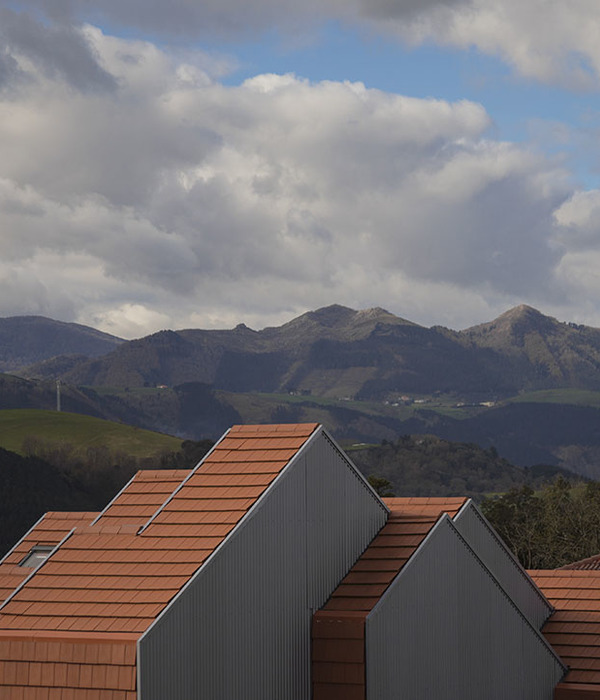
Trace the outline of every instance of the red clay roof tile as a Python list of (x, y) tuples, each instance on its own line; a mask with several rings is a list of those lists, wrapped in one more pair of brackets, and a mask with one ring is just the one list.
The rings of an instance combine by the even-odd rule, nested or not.
[(0, 613), (0, 629), (33, 629), (110, 632), (142, 632), (235, 526), (317, 427), (312, 425), (234, 427), (196, 469), (190, 472), (184, 470), (140, 472), (100, 515), (91, 527), (79, 528), (8, 603)]
[(23, 577), (14, 567), (40, 537), (55, 545), (75, 527), (75, 531), (0, 612), (0, 660), (3, 665), (0, 690), (8, 689), (12, 700), (16, 700), (26, 687), (47, 700), (54, 695), (62, 700), (135, 700), (135, 640), (230, 532), (317, 428), (317, 425), (235, 426), (196, 470), (141, 471), (101, 514), (49, 514), (15, 549), (9, 569), (0, 567), (0, 590), (10, 591)]
[(563, 684), (593, 684), (596, 692), (600, 694), (600, 665), (595, 661), (600, 659), (600, 571), (575, 569), (571, 570), (529, 571), (533, 579), (557, 610), (547, 622), (542, 630), (549, 642), (569, 666), (569, 671), (565, 677)]

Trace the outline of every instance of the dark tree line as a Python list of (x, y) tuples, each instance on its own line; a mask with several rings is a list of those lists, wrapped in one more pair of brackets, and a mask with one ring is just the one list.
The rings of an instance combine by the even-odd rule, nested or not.
[(502, 496), (484, 499), (481, 506), (483, 512), (498, 533), (519, 559), (525, 568), (532, 569), (557, 568), (590, 556), (600, 553), (600, 482), (573, 484), (559, 476), (553, 483), (536, 492), (528, 485), (512, 489)]
[(481, 498), (484, 494), (503, 493), (526, 484), (539, 488), (550, 482), (559, 474), (573, 474), (557, 467), (542, 465), (529, 468), (518, 467), (499, 456), (497, 451), (492, 445), (486, 449), (471, 443), (452, 442), (430, 435), (405, 435), (393, 442), (383, 441), (381, 445), (348, 451), (350, 458), (365, 475), (373, 474), (390, 481), (392, 490), (399, 496), (441, 496), (454, 495)]
[(0, 448), (0, 558), (46, 511), (100, 511), (139, 469), (192, 469), (213, 445), (211, 441), (184, 441), (179, 451), (142, 459), (102, 446), (91, 447), (82, 452), (69, 443), (51, 443), (30, 436), (23, 446), (24, 456)]

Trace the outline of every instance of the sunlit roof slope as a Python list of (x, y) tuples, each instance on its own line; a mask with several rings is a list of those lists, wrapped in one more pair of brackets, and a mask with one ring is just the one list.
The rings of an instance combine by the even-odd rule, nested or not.
[[(0, 569), (0, 581), (5, 600), (0, 612), (0, 694), (8, 691), (7, 697), (21, 697), (26, 688), (27, 698), (72, 697), (81, 700), (130, 700), (135, 697), (136, 641), (227, 537), (316, 430), (317, 424), (304, 425), (244, 426), (232, 428), (194, 470), (140, 471), (100, 514), (48, 514), (12, 551)], [(17, 566), (35, 543), (61, 545), (35, 569)]]
[(141, 527), (156, 511), (190, 473), (190, 469), (180, 470), (144, 470), (137, 472), (132, 480), (108, 505), (97, 518), (102, 520), (103, 527), (110, 524), (114, 525), (131, 524)]
[(181, 472), (169, 473), (163, 479), (155, 472), (135, 478), (91, 526), (77, 529), (0, 612), (0, 629), (63, 630), (82, 632), (143, 632), (172, 598), (235, 527), (317, 427), (312, 425), (300, 425), (233, 427), (199, 466), (181, 479)]
[(28, 566), (19, 566), (35, 548), (51, 549), (57, 545), (75, 528), (88, 525), (99, 513), (81, 512), (68, 513), (54, 512), (47, 512), (7, 554), (0, 564), (0, 606), (14, 590), (19, 585), (31, 574), (33, 569)]

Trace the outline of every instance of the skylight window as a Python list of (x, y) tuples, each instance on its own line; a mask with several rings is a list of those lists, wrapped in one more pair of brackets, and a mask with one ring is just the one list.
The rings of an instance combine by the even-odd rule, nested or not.
[(40, 545), (36, 545), (31, 548), (29, 552), (19, 564), (19, 566), (32, 568), (36, 567), (47, 559), (54, 548), (53, 546)]

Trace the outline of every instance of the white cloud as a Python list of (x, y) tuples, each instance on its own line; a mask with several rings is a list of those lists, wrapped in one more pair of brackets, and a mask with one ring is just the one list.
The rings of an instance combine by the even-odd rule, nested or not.
[(498, 56), (507, 62), (521, 75), (545, 82), (557, 82), (570, 88), (581, 89), (596, 88), (600, 75), (600, 45), (597, 39), (600, 31), (600, 17), (596, 0), (479, 0), (451, 3), (437, 3), (410, 18), (402, 11), (403, 5), (390, 3), (389, 11), (385, 14), (370, 12), (371, 0), (361, 0), (364, 4), (365, 15), (373, 20), (378, 30), (390, 34), (395, 34), (413, 45), (428, 41), (464, 49), (475, 47), (483, 53)]
[(88, 25), (80, 32), (101, 70), (112, 78), (116, 88), (102, 91), (78, 88), (64, 70), (47, 73), (15, 52), (14, 59), (28, 79), (15, 78), (16, 90), (0, 102), (0, 237), (3, 253), (0, 275), (3, 314), (39, 312), (91, 324), (130, 338), (165, 327), (278, 323), (304, 310), (335, 302), (360, 307), (379, 305), (406, 316), (444, 325), (469, 325), (475, 315), (497, 312), (523, 300), (563, 309), (585, 292), (569, 283), (560, 265), (570, 251), (569, 225), (581, 233), (585, 222), (568, 220), (570, 188), (565, 172), (554, 163), (519, 146), (489, 139), (490, 118), (481, 105), (465, 101), (422, 100), (368, 89), (360, 83), (309, 82), (290, 75), (260, 75), (237, 87), (227, 87), (208, 75), (201, 56), (177, 60), (149, 42), (115, 39)]
[[(102, 87), (108, 77), (94, 66), (93, 55), (86, 52), (78, 34), (71, 26), (85, 21), (102, 22), (183, 42), (216, 37), (258, 37), (276, 28), (291, 43), (298, 41), (298, 35), (308, 35), (329, 19), (394, 36), (412, 45), (430, 42), (466, 49), (475, 47), (484, 53), (500, 57), (522, 75), (546, 82), (558, 82), (573, 88), (585, 89), (597, 86), (600, 75), (600, 16), (596, 0), (417, 0), (306, 0), (300, 3), (288, 0), (174, 0), (168, 3), (156, 0), (21, 0), (20, 6), (44, 13), (62, 29), (37, 29), (22, 19), (17, 27), (9, 27), (31, 56), (48, 55), (49, 46), (61, 38), (61, 49), (46, 66), (46, 70), (62, 72), (75, 83)], [(4, 70), (12, 69), (0, 61), (0, 82)]]

